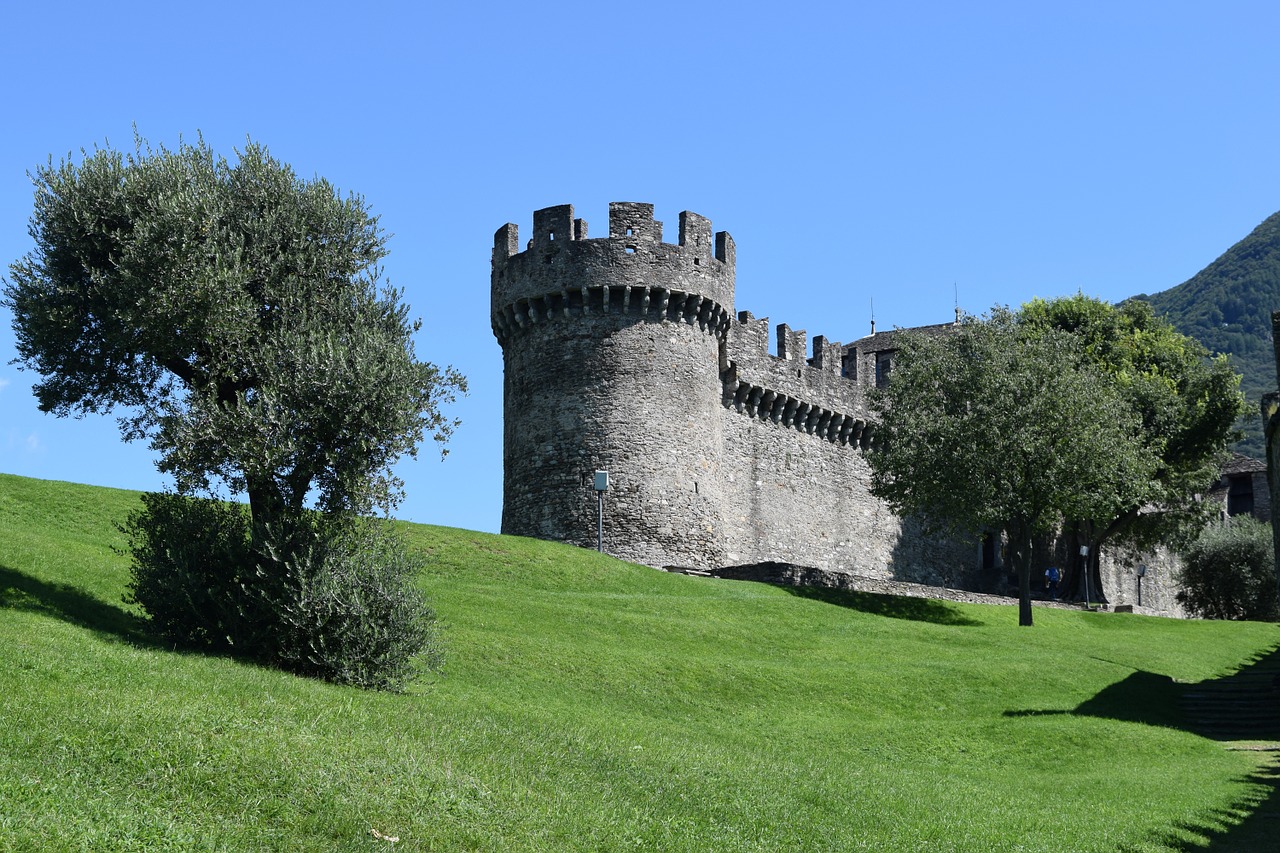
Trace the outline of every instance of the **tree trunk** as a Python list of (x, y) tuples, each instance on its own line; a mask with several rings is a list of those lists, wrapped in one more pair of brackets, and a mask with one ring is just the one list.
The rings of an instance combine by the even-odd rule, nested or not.
[(1031, 626), (1033, 623), (1031, 601), (1031, 580), (1032, 544), (1030, 534), (1024, 525), (1014, 523), (1007, 528), (1009, 540), (1009, 548), (1013, 563), (1018, 575), (1019, 585), (1019, 626)]
[(247, 481), (247, 488), (251, 517), (252, 542), (255, 550), (259, 550), (267, 538), (268, 527), (278, 525), (283, 515), (284, 500), (275, 484), (268, 478), (249, 477)]

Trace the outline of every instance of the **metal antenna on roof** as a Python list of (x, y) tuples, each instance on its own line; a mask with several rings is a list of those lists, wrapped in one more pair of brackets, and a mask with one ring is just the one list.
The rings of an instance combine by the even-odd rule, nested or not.
[(870, 298), (871, 314), (871, 334), (873, 335), (876, 333), (875, 328), (874, 305), (874, 298)]
[(954, 296), (954, 300), (955, 322), (958, 324), (961, 318), (961, 311), (958, 300), (958, 283), (953, 280)]

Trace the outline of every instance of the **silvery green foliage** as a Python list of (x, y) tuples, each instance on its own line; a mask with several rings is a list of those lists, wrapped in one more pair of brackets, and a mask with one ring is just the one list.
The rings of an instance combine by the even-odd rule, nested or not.
[(407, 308), (379, 276), (387, 238), (357, 195), (343, 199), (324, 179), (301, 180), (258, 144), (249, 143), (232, 165), (201, 142), (170, 151), (139, 146), (132, 156), (105, 149), (35, 171), (34, 250), (11, 266), (3, 301), (13, 312), (20, 361), (41, 376), (34, 389), (42, 410), (64, 416), (126, 408), (121, 425), (128, 439), (148, 438), (181, 491), (197, 491), (220, 483), (250, 495), (257, 521), (304, 505), (312, 495), (322, 510), (362, 510), (393, 505), (401, 489), (389, 468), (401, 455), (412, 455), (426, 433), (444, 443), (455, 426), (440, 411), (466, 383), (458, 373), (416, 360)]
[[(412, 564), (392, 533), (358, 517), (394, 506), (402, 492), (391, 466), (430, 434), (443, 445), (455, 426), (440, 409), (466, 388), (462, 375), (416, 359), (407, 307), (380, 276), (387, 238), (359, 196), (342, 197), (324, 179), (303, 180), (251, 141), (232, 164), (200, 142), (153, 150), (139, 140), (132, 155), (99, 149), (35, 171), (34, 250), (11, 265), (2, 303), (12, 310), (20, 363), (41, 376), (34, 388), (41, 410), (63, 416), (124, 409), (120, 422), (126, 439), (148, 439), (180, 494), (154, 497), (126, 524), (135, 561), (134, 595), (163, 634), (175, 643), (223, 650), (341, 681), (384, 687), (402, 684), (411, 657), (429, 646), (430, 613), (407, 576)], [(221, 489), (249, 495), (249, 513), (184, 498)]]
[(270, 523), (254, 538), (245, 506), (160, 492), (148, 494), (122, 527), (129, 540), (133, 564), (129, 600), (145, 609), (156, 632), (175, 646), (224, 653), (335, 682), (398, 691), (418, 672), (439, 667), (434, 615), (416, 584), (421, 565), (388, 521), (345, 514), (308, 513)]

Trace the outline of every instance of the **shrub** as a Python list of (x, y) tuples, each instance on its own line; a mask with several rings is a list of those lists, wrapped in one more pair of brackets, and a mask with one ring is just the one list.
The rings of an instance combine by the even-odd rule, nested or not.
[(244, 581), (253, 564), (247, 511), (242, 505), (161, 493), (142, 494), (142, 507), (130, 514), (120, 529), (128, 537), (133, 576), (125, 600), (139, 605), (148, 614), (154, 632), (181, 647), (223, 651), (244, 647), (250, 631), (238, 599)]
[(1277, 616), (1277, 583), (1274, 548), (1270, 526), (1247, 516), (1241, 516), (1207, 528), (1185, 554), (1179, 579), (1183, 589), (1175, 596), (1191, 613), (1207, 618), (1220, 619), (1276, 620)]
[(122, 529), (129, 538), (133, 561), (129, 600), (144, 608), (156, 633), (176, 645), (232, 654), (310, 676), (368, 688), (399, 690), (422, 669), (439, 667), (433, 613), (414, 583), (421, 564), (388, 521), (337, 514), (306, 513), (290, 516), (262, 533), (255, 547), (248, 510), (240, 505), (168, 494), (146, 494), (141, 509), (130, 515)]
[(259, 609), (272, 611), (275, 627), (271, 651), (272, 658), (287, 670), (368, 688), (399, 690), (421, 669), (438, 669), (440, 658), (435, 636), (434, 615), (414, 583), (421, 568), (420, 560), (410, 553), (389, 521), (348, 517), (337, 519), (326, 518), (314, 528), (288, 538), (283, 548), (271, 547), (258, 560), (259, 592), (267, 590)]

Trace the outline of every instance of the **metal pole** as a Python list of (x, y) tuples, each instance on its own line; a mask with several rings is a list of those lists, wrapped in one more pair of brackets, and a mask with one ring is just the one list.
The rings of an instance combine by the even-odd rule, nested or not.
[(1085, 610), (1090, 609), (1090, 588), (1089, 579), (1090, 571), (1088, 554), (1089, 552), (1088, 546), (1081, 546), (1080, 552), (1082, 557), (1085, 585)]
[(603, 491), (597, 491), (598, 501), (598, 552), (603, 553)]

